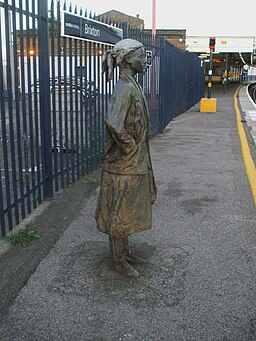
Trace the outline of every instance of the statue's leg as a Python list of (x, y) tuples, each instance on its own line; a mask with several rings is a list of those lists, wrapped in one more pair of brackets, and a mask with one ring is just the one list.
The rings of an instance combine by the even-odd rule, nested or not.
[(136, 265), (144, 264), (147, 262), (144, 259), (138, 256), (133, 252), (135, 251), (130, 250), (129, 245), (128, 236), (126, 237), (124, 237), (124, 242), (125, 248), (124, 246), (126, 260), (130, 263)]
[(112, 257), (114, 257), (113, 251), (114, 253), (113, 248), (113, 238), (109, 236), (109, 244)]
[(131, 277), (138, 277), (139, 275), (138, 271), (131, 266), (127, 261), (125, 255), (125, 238), (121, 237), (109, 237), (110, 248), (116, 267), (116, 271), (120, 273), (120, 274), (124, 274)]

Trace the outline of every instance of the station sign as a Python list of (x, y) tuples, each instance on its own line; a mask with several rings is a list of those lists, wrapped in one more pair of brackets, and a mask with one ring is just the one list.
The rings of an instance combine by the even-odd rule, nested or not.
[(123, 39), (123, 30), (110, 25), (105, 24), (95, 20), (91, 19), (65, 11), (62, 12), (61, 29), (61, 36), (66, 37), (73, 38), (110, 45), (115, 45), (119, 41)]

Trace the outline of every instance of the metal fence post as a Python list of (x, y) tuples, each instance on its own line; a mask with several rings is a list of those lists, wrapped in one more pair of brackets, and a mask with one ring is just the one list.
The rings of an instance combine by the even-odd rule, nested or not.
[(160, 103), (159, 120), (159, 124), (158, 133), (162, 133), (164, 128), (163, 122), (163, 118), (165, 111), (165, 100), (168, 96), (167, 92), (166, 83), (166, 64), (165, 66), (166, 60), (166, 54), (167, 52), (165, 46), (165, 40), (162, 36), (160, 42), (160, 70), (159, 89)]
[(128, 27), (128, 23), (126, 22), (122, 22), (123, 35), (123, 39), (125, 39), (129, 37), (129, 35), (128, 31), (129, 31)]
[(48, 20), (48, 0), (38, 0), (38, 43), (39, 65), (39, 83), (40, 105), (41, 140), (42, 146), (42, 159), (43, 181), (43, 190), (44, 198), (48, 198), (53, 196), (53, 186), (52, 163), (52, 155), (51, 132), (51, 119), (50, 96), (50, 76), (49, 53), (49, 43)]

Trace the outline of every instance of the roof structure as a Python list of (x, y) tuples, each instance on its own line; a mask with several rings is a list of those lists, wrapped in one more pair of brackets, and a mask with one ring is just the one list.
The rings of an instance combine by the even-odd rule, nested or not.
[[(216, 36), (215, 39), (216, 43), (215, 48), (215, 53), (234, 53), (238, 52), (252, 53), (254, 44), (256, 37), (252, 36)], [(186, 42), (187, 50), (191, 52), (209, 52), (209, 42), (210, 36), (186, 36)]]

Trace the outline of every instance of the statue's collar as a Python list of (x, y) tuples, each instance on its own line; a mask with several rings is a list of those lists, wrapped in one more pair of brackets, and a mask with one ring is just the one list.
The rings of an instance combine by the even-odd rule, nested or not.
[(144, 104), (147, 114), (149, 117), (149, 113), (146, 99), (145, 97), (141, 86), (136, 79), (127, 69), (124, 69), (120, 71), (120, 79), (129, 79), (134, 85), (141, 94)]
[(120, 72), (120, 79), (129, 79), (141, 92), (142, 90), (140, 84), (139, 84), (134, 76), (126, 69), (122, 69)]

